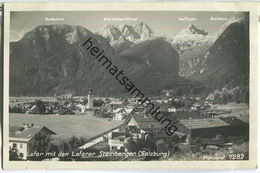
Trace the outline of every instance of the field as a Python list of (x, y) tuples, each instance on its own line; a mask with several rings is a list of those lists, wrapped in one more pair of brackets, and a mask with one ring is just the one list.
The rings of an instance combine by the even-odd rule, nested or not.
[(213, 109), (229, 110), (233, 111), (232, 112), (228, 114), (222, 114), (218, 116), (220, 117), (228, 117), (233, 116), (247, 123), (249, 123), (249, 109), (248, 105), (242, 103), (238, 104), (231, 102), (233, 103), (229, 103), (225, 105), (214, 105)]
[(109, 121), (106, 119), (83, 115), (62, 115), (58, 116), (54, 115), (41, 115), (23, 114), (11, 113), (9, 117), (9, 119), (10, 125), (14, 126), (22, 126), (23, 122), (28, 123), (34, 123), (34, 125), (45, 126), (49, 128), (58, 134), (53, 136), (53, 137), (57, 142), (68, 139), (74, 135), (77, 137), (83, 137), (87, 139), (106, 131), (119, 125), (123, 122), (113, 120)]

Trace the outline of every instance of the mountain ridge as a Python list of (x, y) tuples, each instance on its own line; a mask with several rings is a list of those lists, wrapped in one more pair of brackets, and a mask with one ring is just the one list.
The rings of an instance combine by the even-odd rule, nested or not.
[(115, 25), (109, 24), (111, 25), (106, 25), (97, 33), (99, 34), (106, 38), (110, 41), (111, 46), (120, 42), (128, 41), (130, 42), (137, 43), (153, 38), (154, 34), (154, 33), (150, 27), (146, 24), (142, 22), (140, 22), (133, 25), (124, 25), (126, 24), (120, 25)]
[(107, 76), (107, 72), (95, 61), (91, 55), (82, 49), (82, 45), (89, 37), (93, 38), (93, 43), (99, 47), (104, 49), (105, 55), (109, 57), (132, 78), (141, 89), (147, 90), (147, 94), (158, 94), (163, 89), (175, 89), (180, 93), (189, 93), (197, 88), (196, 93), (204, 92), (207, 87), (214, 89), (224, 87), (227, 85), (234, 88), (238, 86), (247, 84), (249, 77), (249, 60), (248, 21), (244, 20), (234, 20), (226, 24), (218, 34), (212, 36), (206, 30), (194, 25), (190, 25), (182, 30), (175, 38), (171, 39), (164, 37), (155, 37), (153, 32), (149, 26), (144, 23), (140, 23), (134, 26), (127, 25), (123, 25), (116, 27), (112, 25), (107, 25), (108, 31), (103, 33), (104, 37), (99, 33), (95, 33), (81, 26), (65, 25), (42, 25), (25, 34), (23, 38), (16, 42), (10, 42), (10, 95), (56, 95), (68, 93), (78, 95), (86, 95), (89, 87), (97, 88), (97, 94), (106, 95), (113, 95), (124, 94), (124, 91), (113, 78)]
[(162, 88), (168, 88), (171, 86), (177, 86), (174, 88), (179, 88), (180, 92), (184, 92), (182, 84), (184, 82), (188, 85), (199, 85), (191, 82), (178, 76), (178, 52), (167, 42), (162, 39), (153, 39), (138, 43), (132, 47), (117, 54), (107, 39), (84, 28), (79, 26), (61, 25), (44, 25), (36, 28), (29, 32), (19, 41), (10, 43), (10, 96), (39, 96), (68, 94), (79, 95), (86, 95), (90, 87), (95, 89), (97, 94), (107, 96), (125, 94), (127, 91), (122, 87), (111, 76), (102, 65), (97, 62), (89, 52), (84, 50), (82, 44), (90, 37), (95, 45), (103, 49), (107, 57), (120, 68), (125, 70), (127, 76), (141, 89), (147, 94), (159, 94)]

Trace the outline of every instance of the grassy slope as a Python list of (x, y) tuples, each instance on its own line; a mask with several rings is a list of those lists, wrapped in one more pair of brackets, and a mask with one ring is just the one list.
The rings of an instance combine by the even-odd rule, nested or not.
[(99, 118), (81, 115), (65, 115), (61, 116), (51, 115), (35, 115), (21, 114), (17, 114), (11, 113), (9, 117), (10, 119), (10, 125), (22, 125), (23, 122), (28, 123), (34, 123), (35, 125), (39, 125), (46, 126), (58, 134), (54, 135), (53, 138), (58, 141), (64, 140), (68, 139), (74, 135), (78, 137), (84, 137), (88, 139), (89, 138), (99, 134), (117, 126), (121, 124), (121, 121), (112, 121), (114, 120), (109, 121), (106, 119)]

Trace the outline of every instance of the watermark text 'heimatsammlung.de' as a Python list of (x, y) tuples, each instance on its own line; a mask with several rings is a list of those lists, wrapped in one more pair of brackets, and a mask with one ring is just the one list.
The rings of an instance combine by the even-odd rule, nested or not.
[(125, 75), (124, 71), (117, 67), (105, 54), (104, 50), (101, 49), (95, 45), (91, 37), (90, 37), (81, 45), (85, 48), (84, 49), (88, 50), (91, 55), (106, 69), (119, 83), (121, 85), (133, 96), (136, 98), (139, 98), (138, 102), (145, 106), (147, 109), (148, 113), (149, 113), (159, 122), (163, 125), (166, 130), (166, 134), (169, 135), (173, 135), (176, 130), (177, 132), (177, 128), (175, 124), (177, 122), (174, 122), (166, 117), (159, 111), (160, 107), (158, 106), (156, 107), (154, 103), (152, 103), (150, 99), (146, 97), (142, 91), (134, 85), (134, 83)]

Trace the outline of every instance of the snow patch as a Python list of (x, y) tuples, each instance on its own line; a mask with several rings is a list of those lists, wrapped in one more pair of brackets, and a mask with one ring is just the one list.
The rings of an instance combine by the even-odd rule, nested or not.
[(67, 40), (69, 44), (71, 44), (75, 43), (79, 41), (78, 33), (76, 29), (72, 31), (73, 32), (68, 33), (65, 35), (65, 39)]

